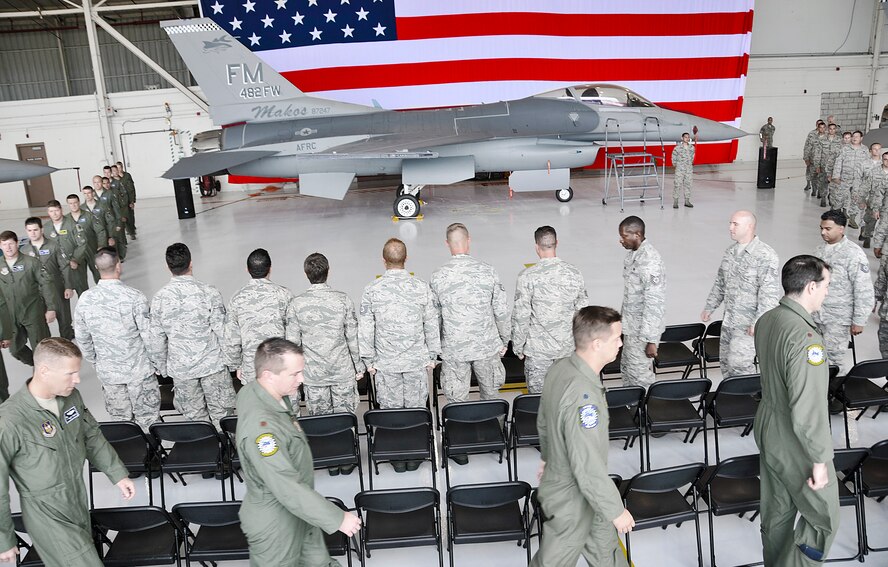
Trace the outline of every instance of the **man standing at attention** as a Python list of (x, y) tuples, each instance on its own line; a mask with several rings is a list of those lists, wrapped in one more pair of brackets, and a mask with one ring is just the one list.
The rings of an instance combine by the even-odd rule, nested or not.
[(785, 294), (778, 306), (763, 315), (756, 325), (755, 340), (761, 372), (762, 397), (754, 422), (755, 441), (760, 451), (761, 528), (765, 566), (819, 566), (826, 558), (838, 528), (839, 518), (838, 484), (833, 462), (833, 452), (827, 405), (829, 357), (811, 313), (819, 311), (830, 285), (830, 266), (819, 258), (804, 255), (794, 257), (782, 267), (782, 284)]
[(688, 208), (693, 208), (691, 201), (691, 191), (696, 139), (692, 145), (689, 133), (683, 133), (681, 139), (674, 149), (672, 155), (672, 162), (675, 168), (674, 174), (673, 197), (673, 209), (679, 209), (679, 199), (682, 193), (684, 194), (684, 206)]

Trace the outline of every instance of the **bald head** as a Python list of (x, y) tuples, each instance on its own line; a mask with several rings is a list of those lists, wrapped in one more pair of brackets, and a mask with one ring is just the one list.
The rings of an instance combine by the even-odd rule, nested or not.
[(468, 229), (461, 223), (453, 223), (447, 227), (446, 234), (446, 242), (452, 255), (463, 254), (467, 254), (469, 250), (469, 245), (470, 239)]
[(386, 269), (403, 269), (407, 258), (407, 251), (406, 246), (400, 239), (392, 238), (385, 243), (383, 250), (383, 258)]
[(748, 244), (755, 237), (755, 233), (757, 222), (755, 215), (751, 212), (747, 210), (739, 210), (732, 215), (729, 226), (729, 230), (732, 240), (741, 244)]
[(101, 279), (119, 279), (120, 275), (120, 265), (118, 253), (115, 248), (109, 247), (102, 247), (96, 252), (95, 261), (96, 268), (98, 269)]

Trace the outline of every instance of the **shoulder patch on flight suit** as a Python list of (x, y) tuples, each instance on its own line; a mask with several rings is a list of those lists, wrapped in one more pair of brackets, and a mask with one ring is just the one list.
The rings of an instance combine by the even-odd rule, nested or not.
[(257, 447), (261, 456), (266, 457), (274, 455), (278, 450), (278, 444), (276, 439), (272, 433), (264, 433), (256, 438)]
[(4, 275), (4, 276), (9, 274), (9, 269), (7, 268), (4, 268), (0, 269), (0, 275)]
[(659, 274), (651, 274), (650, 279), (651, 283), (656, 285), (660, 283), (660, 279), (661, 279)]
[(49, 420), (45, 420), (41, 425), (42, 433), (44, 437), (51, 438), (55, 436), (57, 431), (53, 423)]
[(860, 268), (861, 272), (865, 273), (869, 273), (870, 269), (868, 263), (860, 263)]
[(50, 238), (56, 238), (57, 236), (58, 235), (54, 232), (50, 232), (52, 233), (49, 233)]
[(65, 410), (63, 416), (64, 414), (64, 420), (66, 425), (69, 424), (80, 416), (80, 414), (76, 406), (72, 406)]
[(588, 404), (579, 408), (579, 421), (581, 426), (586, 429), (591, 429), (597, 427), (599, 420), (599, 409), (593, 404)]
[(38, 251), (39, 255), (44, 256), (44, 255), (48, 255), (52, 252), (50, 250), (42, 249)]
[(822, 365), (826, 359), (825, 347), (820, 344), (812, 344), (807, 347), (806, 352), (807, 362), (812, 365), (817, 366)]

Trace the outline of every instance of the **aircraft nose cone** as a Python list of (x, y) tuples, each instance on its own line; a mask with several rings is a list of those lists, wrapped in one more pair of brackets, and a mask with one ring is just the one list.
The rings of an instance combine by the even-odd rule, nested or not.
[(735, 127), (718, 122), (704, 119), (699, 119), (693, 122), (693, 129), (696, 131), (699, 141), (733, 140), (749, 135), (749, 133)]

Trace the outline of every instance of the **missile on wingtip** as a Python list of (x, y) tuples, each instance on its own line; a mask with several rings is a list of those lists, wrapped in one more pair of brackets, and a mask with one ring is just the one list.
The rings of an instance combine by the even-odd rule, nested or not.
[(49, 166), (33, 164), (17, 160), (5, 159), (0, 158), (0, 183), (19, 181), (26, 180), (49, 174), (58, 170)]

